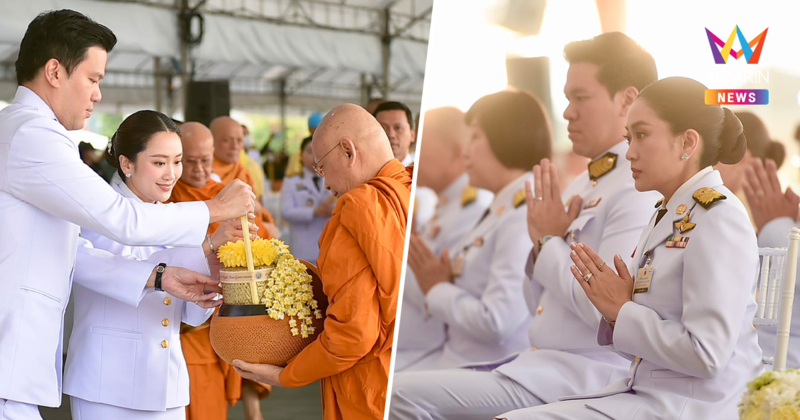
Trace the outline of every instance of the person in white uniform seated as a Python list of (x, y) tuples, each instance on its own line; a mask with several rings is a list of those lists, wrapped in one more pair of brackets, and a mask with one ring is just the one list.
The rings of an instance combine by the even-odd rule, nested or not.
[[(745, 172), (743, 187), (751, 212), (753, 219), (758, 230), (758, 246), (763, 247), (788, 247), (788, 236), (791, 228), (800, 226), (798, 219), (798, 206), (800, 206), (800, 198), (789, 186), (784, 193), (777, 174), (779, 165), (772, 159), (757, 159), (751, 159)], [(792, 312), (792, 317), (786, 365), (787, 368), (800, 368), (800, 280), (795, 285), (795, 295)], [(759, 326), (757, 330), (759, 337), (759, 342), (766, 356), (775, 357), (775, 352), (777, 328), (773, 326)]]
[[(465, 151), (465, 165), (471, 186), (493, 192), (494, 199), (482, 218), (462, 237), (452, 249), (442, 250), (439, 257), (417, 236), (409, 240), (408, 266), (415, 274), (420, 290), (425, 296), (424, 305), (428, 314), (446, 324), (447, 336), (443, 345), (428, 358), (430, 369), (453, 368), (465, 363), (498, 359), (527, 348), (529, 344), (525, 331), (531, 319), (523, 295), (525, 258), (532, 247), (532, 241), (526, 234), (525, 182), (534, 180), (530, 168), (541, 159), (551, 157), (551, 130), (544, 109), (538, 100), (526, 92), (508, 90), (485, 96), (474, 103), (465, 117), (472, 133)], [(403, 373), (395, 375), (396, 382)]]
[(291, 223), (291, 234), (290, 245), (292, 253), (295, 257), (315, 263), (319, 254), (319, 240), (326, 223), (330, 218), (336, 203), (332, 193), (324, 187), (324, 179), (318, 176), (313, 169), (314, 157), (311, 147), (312, 137), (308, 137), (302, 141), (301, 148), (302, 172), (284, 179), (281, 195), (281, 212), (283, 218)]
[[(193, 326), (203, 324), (214, 311), (169, 295), (160, 289), (156, 278), (156, 290), (144, 291), (146, 277), (137, 282), (128, 282), (118, 289), (139, 288), (142, 294), (136, 306), (116, 299), (127, 294), (123, 289), (106, 295), (81, 284), (74, 285), (75, 313), (65, 372), (64, 392), (71, 396), (71, 409), (75, 420), (185, 419), (185, 407), (189, 402), (189, 379), (180, 341), (181, 321)], [(169, 198), (173, 187), (182, 174), (182, 148), (179, 129), (171, 119), (163, 114), (148, 110), (137, 112), (126, 118), (110, 141), (105, 157), (117, 170), (111, 181), (112, 188), (126, 198), (137, 202), (159, 204)], [(93, 246), (133, 260), (167, 262), (210, 275), (207, 258), (213, 254), (207, 240), (193, 248), (168, 248), (161, 246), (127, 246), (94, 231), (83, 228), (81, 235), (92, 242)], [(212, 243), (222, 244), (242, 238), (242, 228), (240, 220), (225, 221), (212, 236)], [(80, 262), (76, 267), (76, 278), (98, 267)]]
[[(563, 112), (574, 152), (589, 159), (588, 170), (578, 175), (563, 191), (556, 167), (546, 159), (533, 168), (535, 181), (527, 196), (527, 230), (513, 233), (518, 236), (528, 235), (534, 244), (527, 261), (523, 290), (529, 313), (533, 318), (527, 331), (531, 346), (502, 360), (487, 359), (463, 368), (423, 372), (395, 377), (390, 418), (394, 420), (421, 419), (485, 420), (505, 411), (556, 402), (560, 396), (590, 392), (628, 375), (628, 361), (596, 342), (595, 334), (601, 316), (568, 270), (571, 264), (569, 244), (576, 242), (588, 243), (609, 259), (620, 249), (626, 249), (628, 261), (642, 231), (650, 219), (658, 193), (637, 191), (630, 175), (630, 163), (623, 158), (628, 148), (624, 139), (627, 112), (640, 90), (657, 79), (656, 65), (651, 55), (629, 37), (620, 33), (606, 33), (590, 39), (572, 42), (563, 49), (570, 65), (564, 90), (570, 105)], [(401, 332), (407, 315), (404, 307), (401, 317)]]
[[(465, 234), (478, 222), (489, 207), (494, 197), (491, 192), (470, 186), (465, 167), (464, 151), (470, 138), (471, 132), (465, 121), (465, 113), (451, 106), (426, 111), (422, 136), (425, 147), (419, 151), (419, 164), (416, 169), (417, 185), (415, 200), (420, 200), (421, 186), (437, 195), (434, 217), (419, 231), (412, 230), (413, 237), (421, 239), (438, 256), (442, 249), (453, 249)], [(446, 328), (443, 320), (430, 315), (425, 308), (425, 297), (420, 288), (413, 270), (408, 268), (405, 278), (400, 323), (395, 343), (396, 349), (394, 368), (396, 372), (427, 369), (430, 358), (435, 356), (446, 339)]]
[(757, 306), (754, 300), (759, 259), (756, 238), (743, 205), (725, 185), (719, 173), (710, 167), (718, 162), (733, 164), (742, 159), (747, 145), (740, 122), (730, 109), (705, 104), (705, 86), (691, 79), (672, 77), (654, 83), (643, 90), (628, 112), (627, 125), (630, 144), (627, 155), (638, 191), (656, 190), (663, 195), (651, 220), (641, 236), (629, 268), (619, 254), (609, 261), (600, 257), (591, 247), (582, 243), (571, 245), (572, 274), (603, 317), (597, 332), (598, 344), (609, 346), (631, 361), (629, 377), (588, 395), (565, 397), (561, 402), (504, 413), (497, 418), (512, 420), (523, 419), (737, 419), (738, 405), (749, 381), (764, 371), (753, 321)]

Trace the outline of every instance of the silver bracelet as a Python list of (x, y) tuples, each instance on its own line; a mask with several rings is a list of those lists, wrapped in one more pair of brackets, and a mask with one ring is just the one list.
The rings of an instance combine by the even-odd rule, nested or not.
[(207, 242), (211, 251), (214, 252), (216, 252), (212, 243), (211, 239), (211, 235), (207, 235)]

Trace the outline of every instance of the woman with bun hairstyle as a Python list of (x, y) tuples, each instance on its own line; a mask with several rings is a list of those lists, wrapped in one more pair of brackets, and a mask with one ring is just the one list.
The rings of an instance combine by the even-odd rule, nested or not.
[(651, 220), (642, 233), (630, 267), (626, 267), (619, 254), (631, 252), (622, 248), (612, 261), (603, 261), (587, 244), (572, 244), (573, 275), (602, 316), (597, 335), (598, 343), (609, 347), (631, 361), (630, 377), (589, 395), (565, 397), (561, 402), (502, 414), (498, 418), (515, 419), (737, 419), (737, 406), (748, 382), (764, 371), (753, 321), (756, 309), (755, 294), (758, 260), (756, 238), (742, 204), (724, 184), (719, 173), (711, 168), (719, 162), (732, 165), (742, 158), (747, 147), (740, 120), (728, 109), (704, 103), (705, 86), (691, 79), (675, 77), (659, 80), (642, 91), (627, 115), (627, 129), (630, 146), (625, 158), (629, 159), (637, 191), (655, 190), (663, 195)]
[(759, 162), (774, 161), (776, 169), (781, 167), (786, 155), (785, 149), (782, 143), (771, 139), (766, 126), (762, 120), (753, 113), (743, 111), (734, 113), (742, 124), (747, 142), (747, 149), (744, 156), (740, 162), (730, 165), (720, 163), (714, 166), (720, 173), (726, 186), (742, 201), (751, 217), (752, 225), (758, 227), (749, 204), (751, 200), (747, 200), (744, 188), (747, 177), (747, 169), (755, 157)]
[[(74, 325), (70, 341), (64, 379), (64, 393), (71, 396), (72, 417), (76, 420), (185, 419), (185, 407), (189, 402), (189, 379), (180, 341), (181, 322), (196, 326), (203, 324), (215, 310), (173, 297), (164, 291), (143, 289), (147, 278), (141, 278), (141, 285), (133, 282), (120, 283), (119, 293), (142, 289), (137, 307), (123, 303), (114, 296), (102, 294), (85, 284), (74, 284), (73, 293), (75, 306)], [(117, 169), (109, 184), (127, 199), (156, 205), (167, 200), (182, 172), (182, 147), (179, 129), (168, 116), (154, 111), (138, 111), (124, 120), (111, 140), (106, 152), (106, 159)], [(181, 266), (209, 276), (208, 258), (212, 253), (207, 240), (193, 248), (167, 248), (163, 246), (127, 246), (84, 228), (81, 233), (93, 246), (131, 259)], [(226, 220), (212, 236), (211, 243), (222, 244), (242, 238), (241, 223)], [(79, 263), (74, 276), (97, 268)]]

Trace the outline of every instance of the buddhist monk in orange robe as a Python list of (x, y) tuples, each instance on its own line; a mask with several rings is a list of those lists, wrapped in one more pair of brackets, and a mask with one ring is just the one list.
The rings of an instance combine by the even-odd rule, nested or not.
[[(239, 179), (247, 183), (256, 191), (256, 184), (252, 175), (240, 161), (241, 154), (244, 149), (244, 130), (241, 124), (226, 115), (214, 119), (211, 123), (210, 129), (214, 140), (214, 155), (212, 171), (220, 177), (222, 183), (226, 185), (234, 179)], [(260, 204), (262, 197), (257, 195), (256, 214), (268, 229), (272, 237), (279, 237), (279, 231), (271, 214)]]
[(284, 368), (271, 365), (250, 364), (239, 360), (234, 361), (235, 368), (243, 377), (283, 387), (299, 387), (321, 379), (324, 420), (383, 419), (407, 222), (412, 172), (394, 158), (388, 139), (376, 120), (361, 107), (349, 104), (337, 107), (327, 115), (313, 136), (312, 147), (317, 168), (325, 179), (325, 186), (338, 198), (337, 205), (319, 240), (320, 250), (318, 264), (324, 291), (329, 301), (323, 332)]
[[(270, 386), (246, 381), (233, 370), (231, 366), (218, 357), (210, 344), (208, 322), (196, 327), (182, 326), (181, 341), (190, 379), (190, 404), (186, 410), (187, 420), (223, 420), (227, 418), (228, 405), (235, 405), (241, 398), (245, 406), (245, 413), (248, 420), (263, 420), (260, 408), (260, 398), (266, 398), (272, 390)], [(203, 201), (214, 197), (225, 185), (211, 179), (214, 144), (210, 130), (200, 123), (191, 122), (181, 125), (183, 149), (183, 173), (173, 190), (169, 202)], [(263, 224), (258, 229), (259, 236), (270, 238), (269, 234)], [(221, 223), (214, 223), (209, 226), (209, 236), (216, 231)], [(214, 243), (215, 250), (224, 243)]]

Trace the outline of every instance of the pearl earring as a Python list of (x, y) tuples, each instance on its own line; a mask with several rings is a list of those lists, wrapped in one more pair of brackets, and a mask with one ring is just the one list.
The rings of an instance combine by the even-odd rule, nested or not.
[(681, 156), (681, 159), (685, 161), (689, 159), (689, 155), (685, 153)]
[(127, 173), (126, 176), (127, 178), (131, 178), (132, 175), (129, 173)]

